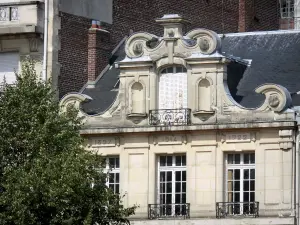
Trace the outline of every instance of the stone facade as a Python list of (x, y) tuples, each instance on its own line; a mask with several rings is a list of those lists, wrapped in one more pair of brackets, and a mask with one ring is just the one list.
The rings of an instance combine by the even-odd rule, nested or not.
[[(118, 94), (112, 105), (102, 114), (88, 115), (79, 106), (86, 101), (93, 101), (89, 96), (79, 93), (73, 93), (65, 96), (61, 101), (62, 106), (74, 105), (79, 111), (79, 116), (83, 116), (85, 124), (81, 132), (86, 139), (86, 149), (104, 156), (114, 165), (112, 169), (113, 178), (107, 184), (117, 192), (127, 193), (124, 199), (124, 206), (139, 205), (133, 220), (133, 224), (229, 224), (294, 224), (295, 210), (295, 112), (291, 110), (291, 95), (284, 87), (274, 84), (265, 84), (257, 88), (256, 92), (265, 95), (265, 100), (261, 106), (255, 109), (248, 109), (239, 105), (232, 99), (227, 86), (227, 65), (232, 59), (220, 52), (222, 41), (214, 31), (203, 29), (194, 29), (186, 33), (182, 32), (186, 20), (176, 14), (171, 14), (155, 20), (165, 29), (161, 37), (145, 32), (133, 33), (126, 41), (125, 47), (126, 57), (115, 65), (120, 69)], [(174, 220), (155, 220), (170, 218)]]

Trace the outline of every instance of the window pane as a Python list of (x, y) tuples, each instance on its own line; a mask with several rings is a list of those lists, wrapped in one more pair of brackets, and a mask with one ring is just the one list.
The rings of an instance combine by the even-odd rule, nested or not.
[(248, 169), (244, 169), (244, 179), (249, 179), (249, 170)]
[(167, 193), (172, 193), (172, 183), (167, 183)]
[(181, 195), (180, 194), (176, 194), (175, 197), (175, 203), (181, 203)]
[(165, 173), (167, 172), (160, 172), (160, 182), (162, 182), (166, 181), (165, 176), (166, 176)]
[(166, 197), (166, 204), (171, 204), (172, 202), (172, 194), (167, 194)]
[(176, 67), (176, 73), (181, 73), (182, 71), (182, 67)]
[(228, 185), (228, 191), (232, 191), (233, 189), (233, 182), (231, 181), (229, 181), (227, 185)]
[(115, 186), (116, 190), (115, 188), (115, 193), (119, 193), (119, 184), (116, 184)]
[(255, 163), (255, 153), (251, 153), (250, 156), (250, 163), (253, 164)]
[(161, 183), (160, 186), (160, 193), (165, 193), (165, 183)]
[(234, 195), (234, 202), (240, 202), (240, 193), (239, 192), (235, 192)]
[(166, 69), (164, 69), (164, 71), (163, 69), (161, 73), (163, 73), (161, 74), (166, 73)]
[(172, 156), (167, 156), (167, 166), (172, 166)]
[(183, 68), (183, 72), (187, 72), (187, 69), (185, 67), (181, 67)]
[(233, 170), (231, 169), (229, 170), (228, 171), (228, 180), (232, 180), (233, 178)]
[(114, 175), (115, 174), (111, 173), (109, 175), (109, 183), (114, 183)]
[(177, 181), (181, 181), (181, 171), (176, 171), (175, 174), (175, 180)]
[(235, 154), (234, 157), (235, 155), (234, 163), (236, 164), (240, 164), (240, 154)]
[(245, 202), (249, 202), (249, 192), (244, 192), (243, 195), (243, 199), (244, 197), (243, 201)]
[(183, 182), (182, 185), (182, 192), (186, 192), (186, 182)]
[(231, 202), (233, 201), (233, 193), (232, 192), (228, 192), (228, 201)]
[(166, 156), (160, 156), (160, 166), (166, 166)]
[(116, 183), (119, 183), (119, 173), (116, 173)]
[(182, 156), (176, 156), (176, 161), (175, 159), (176, 163), (176, 166), (181, 166), (182, 164), (181, 159), (182, 161)]
[(120, 168), (119, 157), (117, 157), (116, 160), (116, 168)]
[(240, 191), (240, 181), (235, 181), (234, 184), (234, 191)]
[(249, 181), (245, 181), (243, 182), (244, 188), (243, 186), (244, 191), (249, 191)]
[(186, 166), (186, 156), (184, 156), (186, 155), (182, 156), (182, 166)]
[(111, 168), (115, 168), (115, 158), (109, 158), (109, 167)]
[(182, 196), (182, 200), (181, 203), (186, 203), (186, 194), (182, 194), (181, 198)]
[(255, 181), (253, 180), (254, 181), (250, 181), (250, 190), (253, 191), (255, 190)]
[(233, 154), (228, 154), (227, 164), (228, 163), (229, 164), (233, 164)]
[(254, 192), (250, 192), (250, 201), (253, 202), (255, 201), (255, 193)]
[(167, 67), (167, 73), (173, 73), (173, 67), (169, 67), (168, 69)]
[(250, 161), (249, 157), (249, 154), (244, 154), (244, 164), (249, 164), (249, 159)]
[(186, 181), (186, 171), (182, 171), (182, 181)]
[(114, 191), (114, 184), (109, 184), (109, 188)]
[(176, 182), (175, 189), (175, 191), (176, 193), (181, 192), (181, 183), (180, 182)]
[(250, 177), (251, 179), (255, 179), (255, 169), (251, 169), (250, 172)]
[(236, 180), (240, 180), (240, 170), (239, 169), (235, 169), (234, 172), (234, 179)]
[(160, 203), (163, 204), (165, 203), (165, 196), (166, 195), (162, 194), (160, 196)]
[(169, 171), (167, 173), (167, 181), (172, 181), (172, 173), (173, 172)]

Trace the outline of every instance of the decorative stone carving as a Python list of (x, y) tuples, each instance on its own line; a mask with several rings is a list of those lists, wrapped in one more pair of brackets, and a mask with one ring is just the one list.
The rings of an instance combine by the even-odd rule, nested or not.
[(293, 146), (294, 141), (293, 140), (293, 131), (291, 130), (279, 130), (279, 138), (280, 136), (279, 144), (280, 148), (284, 150), (288, 150), (292, 148)]
[(255, 89), (256, 93), (260, 93), (265, 95), (266, 99), (262, 106), (256, 109), (260, 111), (265, 110), (268, 108), (276, 112), (281, 112), (285, 110), (289, 107), (291, 106), (292, 102), (291, 96), (288, 90), (280, 85), (272, 84), (265, 84)]
[(80, 104), (83, 102), (87, 102), (93, 100), (90, 97), (84, 94), (74, 93), (70, 94), (69, 94), (63, 97), (60, 102), (60, 105), (64, 111), (65, 110), (70, 106), (71, 103), (76, 109), (80, 110)]

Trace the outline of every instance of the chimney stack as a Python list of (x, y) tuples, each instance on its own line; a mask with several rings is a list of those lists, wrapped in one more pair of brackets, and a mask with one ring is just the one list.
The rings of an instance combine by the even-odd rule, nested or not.
[(110, 52), (110, 33), (101, 27), (101, 25), (100, 21), (93, 20), (92, 25), (88, 32), (88, 82), (92, 82), (96, 80), (98, 76), (101, 72), (107, 65), (109, 60)]
[(246, 30), (246, 0), (239, 0), (239, 11), (238, 28), (238, 32), (245, 32)]

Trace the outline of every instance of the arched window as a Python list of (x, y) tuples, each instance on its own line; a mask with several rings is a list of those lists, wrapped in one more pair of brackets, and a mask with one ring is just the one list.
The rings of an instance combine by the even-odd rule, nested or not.
[(206, 79), (202, 79), (198, 84), (198, 110), (203, 111), (211, 111), (211, 93), (210, 82)]
[(159, 109), (178, 109), (187, 108), (187, 71), (185, 67), (181, 66), (171, 66), (173, 67), (168, 67), (162, 70), (159, 77), (159, 102), (158, 100)]
[(132, 107), (131, 113), (145, 113), (145, 96), (143, 86), (141, 83), (137, 82), (135, 82), (131, 87), (131, 109)]

